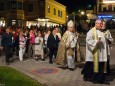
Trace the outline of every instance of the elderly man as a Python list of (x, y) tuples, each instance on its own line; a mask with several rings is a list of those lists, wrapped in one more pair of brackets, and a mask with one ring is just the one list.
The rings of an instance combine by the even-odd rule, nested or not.
[[(60, 68), (66, 69), (66, 66), (68, 66), (69, 70), (73, 71), (75, 68), (75, 60), (77, 49), (77, 41), (78, 37), (77, 34), (74, 29), (74, 25), (73, 21), (70, 20), (67, 25), (68, 27), (68, 29), (64, 34), (61, 40), (58, 50), (56, 62), (58, 64), (63, 66)], [(79, 61), (80, 61), (80, 59), (76, 59)]]
[(106, 22), (104, 21), (103, 20), (102, 25), (101, 32), (102, 30), (104, 37), (105, 35), (107, 46), (106, 45), (107, 49), (107, 75), (110, 75), (111, 74), (110, 65), (110, 53), (111, 45), (113, 41), (113, 39), (110, 32), (106, 27)]
[(56, 32), (57, 37), (58, 35), (59, 40), (61, 40), (61, 35), (59, 31), (59, 28), (55, 28)]
[(49, 36), (47, 42), (47, 46), (49, 49), (49, 63), (52, 64), (53, 64), (53, 60), (52, 59), (54, 54), (55, 59), (56, 58), (58, 47), (59, 39), (57, 35), (56, 36), (56, 31), (57, 30), (53, 29), (51, 34)]
[(103, 32), (101, 32), (102, 25), (102, 21), (98, 19), (97, 19), (95, 23), (95, 27), (94, 27), (87, 33), (86, 42), (86, 62), (82, 72), (83, 76), (83, 78), (86, 82), (87, 80), (89, 81), (93, 81), (93, 83), (109, 84), (110, 83), (106, 80), (106, 76), (107, 70), (106, 72), (107, 64), (106, 66), (107, 60), (107, 55), (106, 40), (103, 34)]
[(2, 48), (4, 48), (5, 54), (6, 65), (9, 65), (10, 61), (11, 56), (12, 58), (13, 48), (13, 34), (11, 32), (10, 28), (6, 28), (6, 33), (5, 31), (2, 35), (1, 44)]

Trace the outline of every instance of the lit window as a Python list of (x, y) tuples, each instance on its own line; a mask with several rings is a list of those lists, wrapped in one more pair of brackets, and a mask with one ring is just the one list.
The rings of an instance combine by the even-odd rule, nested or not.
[(48, 13), (50, 13), (50, 6), (48, 6)]
[(12, 25), (16, 25), (16, 20), (12, 20)]

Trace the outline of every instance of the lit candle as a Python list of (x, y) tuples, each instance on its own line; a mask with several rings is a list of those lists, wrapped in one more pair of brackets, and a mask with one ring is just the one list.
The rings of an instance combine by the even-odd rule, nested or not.
[(101, 40), (102, 36), (98, 36), (99, 40)]
[(14, 38), (13, 36), (12, 39), (12, 43), (14, 39)]

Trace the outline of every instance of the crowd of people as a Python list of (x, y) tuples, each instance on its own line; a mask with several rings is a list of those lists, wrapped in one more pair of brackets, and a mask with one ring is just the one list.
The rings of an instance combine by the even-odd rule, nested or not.
[(95, 22), (95, 26), (91, 29), (88, 32), (86, 38), (86, 58), (83, 58), (81, 55), (80, 45), (79, 39), (79, 35), (76, 31), (74, 26), (75, 26), (72, 20), (70, 20), (67, 24), (67, 29), (64, 33), (63, 35), (59, 32), (59, 28), (57, 27), (52, 28), (54, 29), (47, 30), (47, 32), (43, 32), (34, 28), (23, 30), (19, 28), (15, 29), (17, 30), (13, 30), (10, 28), (6, 28), (3, 32), (0, 28), (0, 51), (3, 50), (4, 50), (5, 56), (6, 61), (5, 61), (8, 66), (10, 62), (10, 59), (14, 58), (13, 57), (14, 52), (15, 52), (17, 57), (19, 57), (19, 60), (22, 61), (24, 60), (24, 56), (27, 58), (32, 58), (36, 60), (37, 61), (41, 59), (41, 61), (45, 61), (46, 58), (49, 57), (49, 64), (53, 64), (53, 58), (54, 58), (56, 63), (63, 69), (69, 69), (70, 71), (74, 71), (76, 67), (76, 65), (75, 63), (81, 62), (85, 60), (84, 68), (83, 68), (82, 72), (84, 81), (92, 81), (93, 83), (97, 83), (108, 84), (110, 83), (106, 80), (106, 76), (110, 74), (110, 62), (109, 64), (110, 58), (110, 47), (112, 43), (113, 40), (110, 32), (106, 27), (106, 22), (99, 19), (98, 18)]
[[(60, 37), (56, 39), (60, 39), (56, 42), (59, 42), (60, 41), (61, 37), (61, 35), (58, 31), (58, 27), (55, 27), (43, 32), (41, 30), (31, 27), (33, 28), (22, 30), (24, 29), (18, 28), (15, 29), (15, 30), (9, 27), (5, 29), (1, 29), (0, 27), (0, 53), (3, 49), (5, 54), (6, 60), (6, 64), (9, 64), (10, 63), (10, 59), (12, 59), (14, 53), (16, 53), (16, 56), (19, 57), (19, 60), (22, 61), (24, 60), (24, 57), (33, 58), (36, 60), (38, 60), (39, 57), (41, 57), (41, 60), (44, 61), (46, 56), (48, 56), (52, 54), (51, 51), (49, 54), (49, 51), (50, 48), (47, 47), (52, 47), (52, 43), (51, 45), (49, 44), (51, 40), (53, 41), (51, 42), (55, 45), (54, 41), (55, 42), (56, 40), (52, 40), (52, 39), (50, 35), (52, 35), (52, 34), (57, 36), (57, 35)], [(57, 45), (56, 48), (58, 48), (58, 44), (56, 44)], [(50, 58), (52, 58), (51, 55)], [(50, 63), (52, 63), (51, 60)], [(51, 33), (52, 32), (54, 33)], [(56, 55), (55, 56), (56, 58)]]

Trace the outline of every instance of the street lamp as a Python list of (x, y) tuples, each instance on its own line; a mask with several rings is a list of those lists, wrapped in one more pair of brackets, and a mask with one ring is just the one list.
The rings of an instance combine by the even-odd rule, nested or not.
[(68, 14), (66, 17), (68, 18)]
[(84, 15), (86, 13), (83, 11), (81, 11), (81, 15)]
[(66, 19), (67, 23), (68, 22), (68, 18), (69, 16), (67, 14)]

